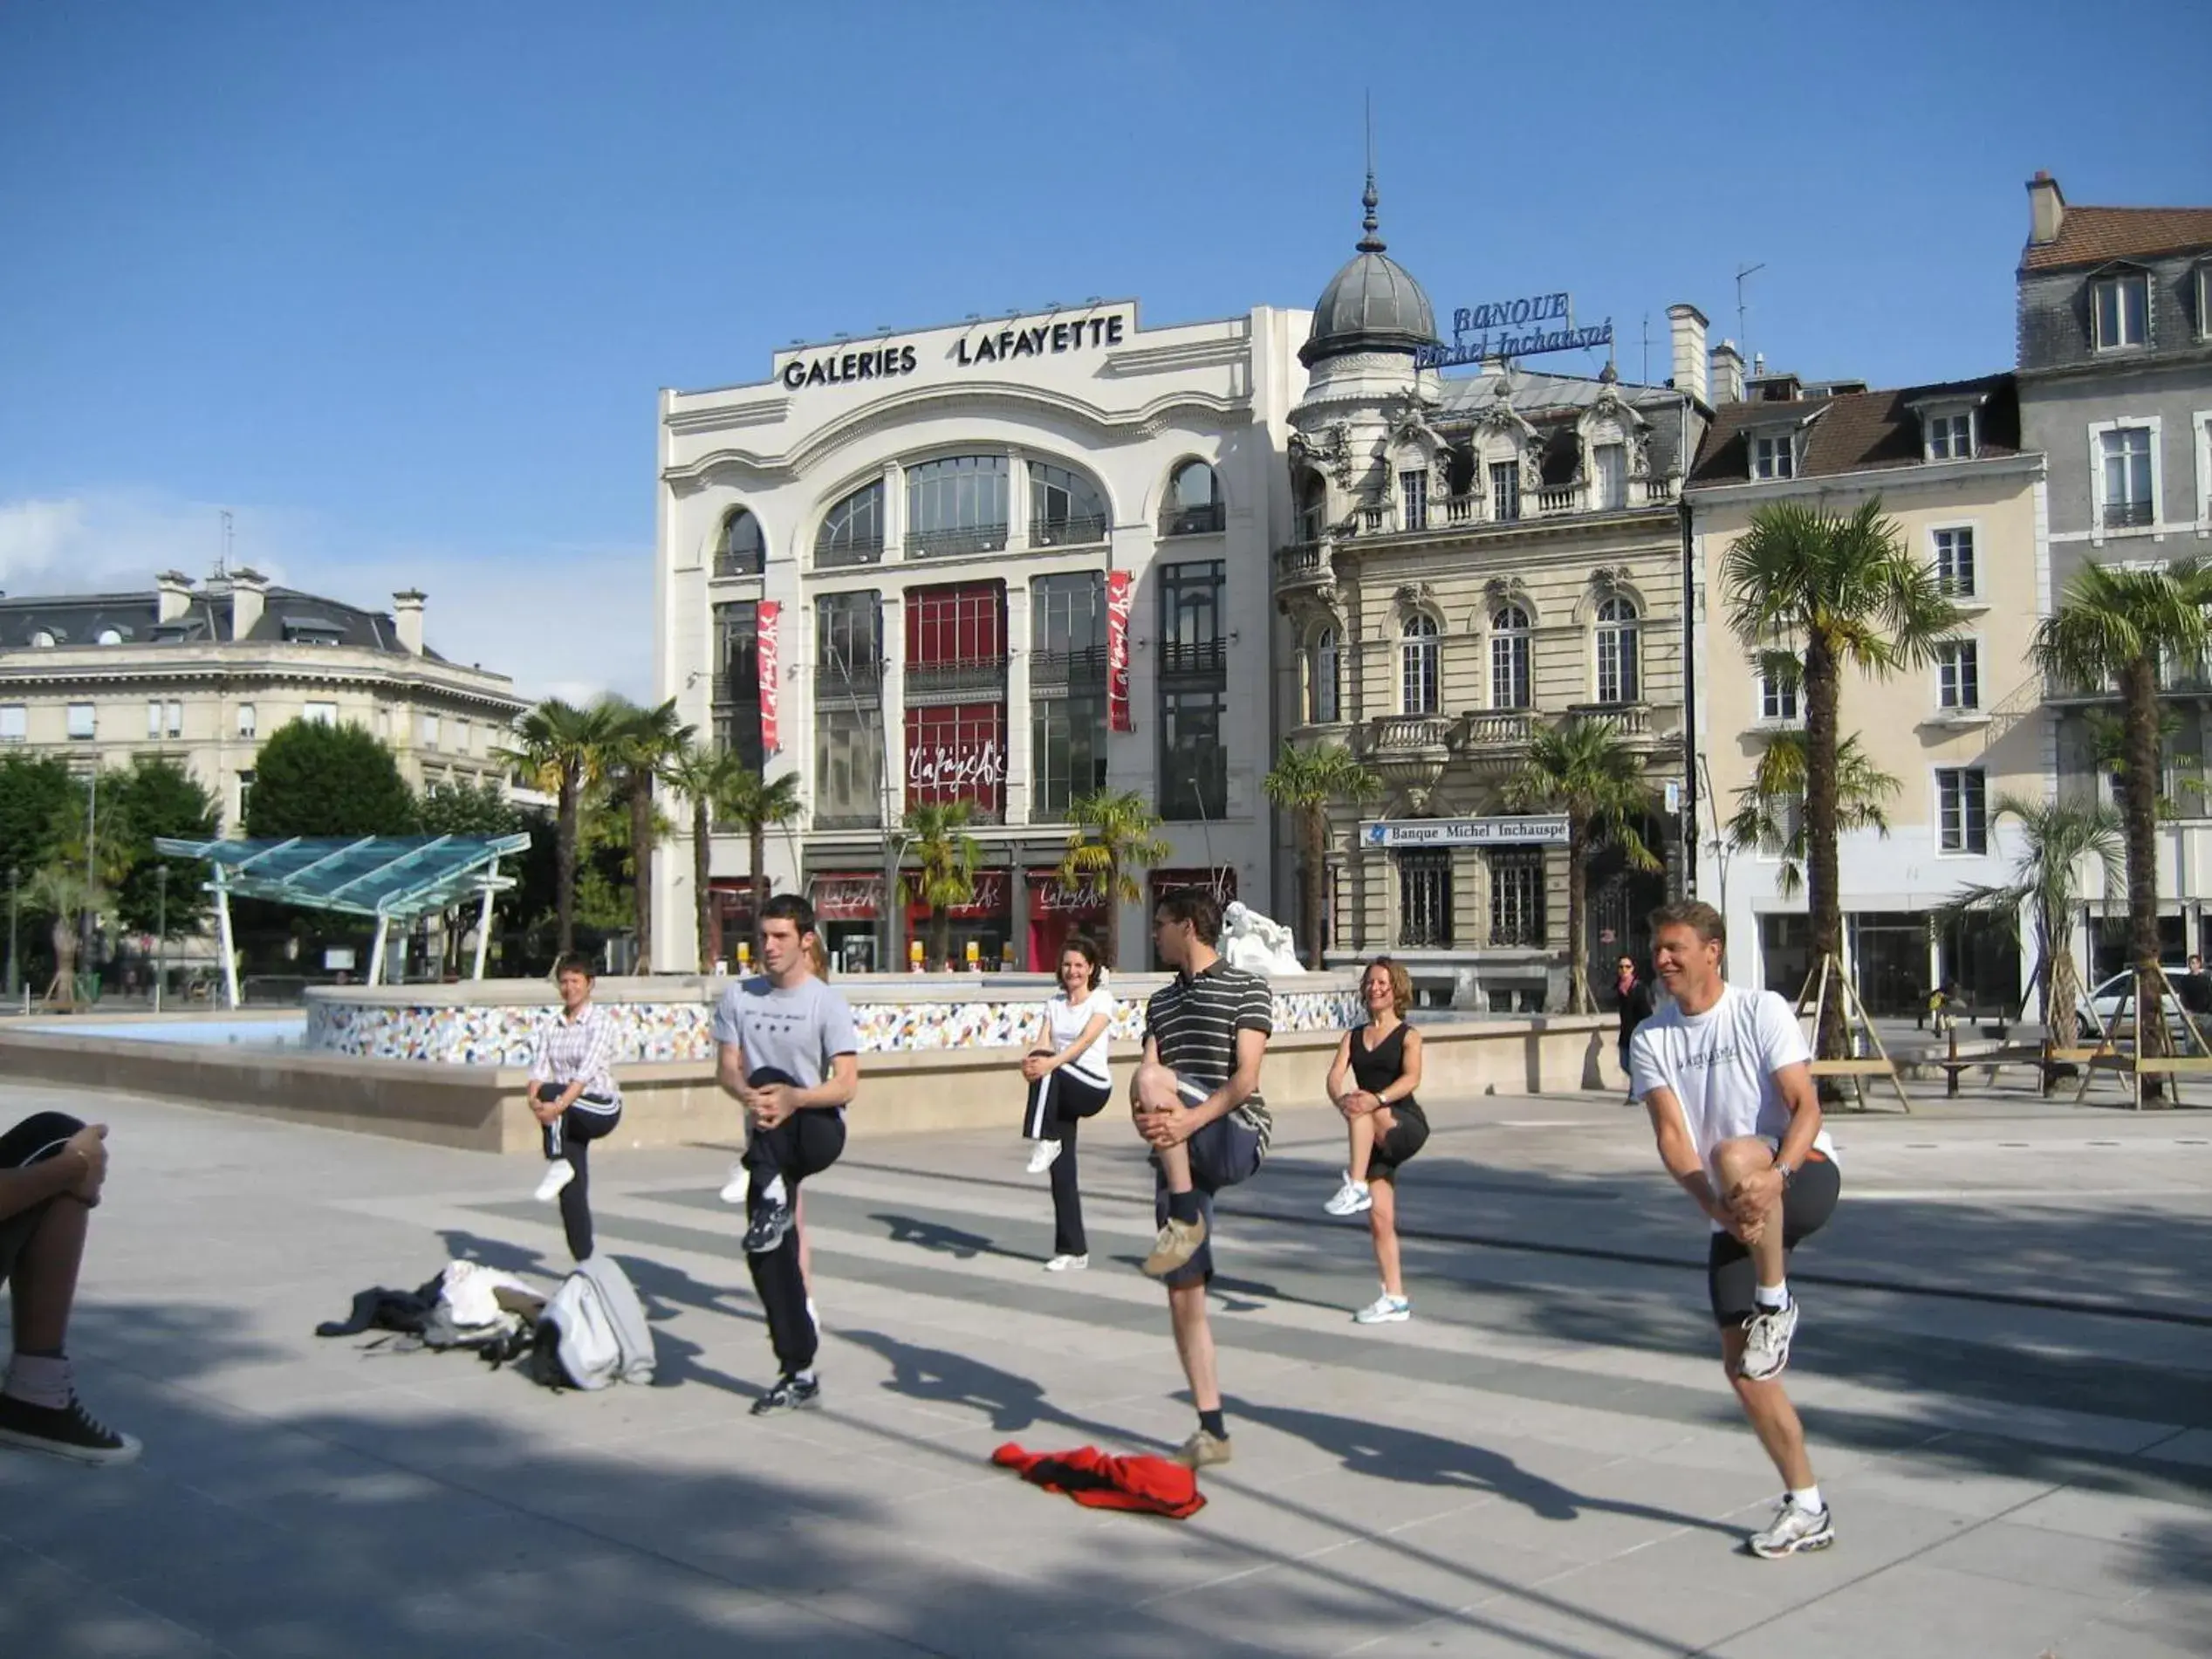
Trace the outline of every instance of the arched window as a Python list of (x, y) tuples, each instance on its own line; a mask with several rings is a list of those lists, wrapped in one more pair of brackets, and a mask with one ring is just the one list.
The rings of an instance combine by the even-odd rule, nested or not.
[(120, 630), (111, 627), (100, 629), (96, 637), (96, 643), (101, 646), (117, 646), (123, 642), (123, 635)]
[(1322, 539), (1325, 527), (1326, 495), (1326, 482), (1317, 473), (1306, 472), (1298, 483), (1297, 538), (1300, 544), (1317, 544)]
[(907, 556), (915, 558), (969, 555), (1003, 551), (1007, 542), (1010, 463), (1006, 454), (955, 456), (917, 464), (907, 470), (907, 510), (905, 545)]
[(56, 647), (58, 643), (57, 636), (51, 630), (40, 629), (32, 634), (31, 643), (34, 648), (51, 648)]
[(880, 479), (847, 496), (832, 507), (818, 531), (814, 562), (818, 568), (880, 564), (883, 547), (883, 485)]
[(1432, 715), (1440, 711), (1441, 704), (1439, 628), (1435, 620), (1423, 613), (1408, 616), (1401, 627), (1401, 712), (1409, 715)]
[(1161, 529), (1163, 537), (1219, 532), (1225, 528), (1225, 508), (1214, 468), (1202, 461), (1193, 459), (1179, 464), (1173, 476)]
[(715, 553), (714, 573), (717, 578), (762, 574), (765, 555), (764, 539), (758, 521), (747, 509), (740, 508), (730, 511), (720, 529)]
[(1634, 601), (1624, 596), (1604, 600), (1598, 607), (1596, 637), (1597, 702), (1606, 704), (1633, 703), (1640, 698), (1640, 632), (1639, 612)]
[(1314, 725), (1336, 723), (1340, 719), (1339, 636), (1334, 626), (1324, 626), (1312, 636), (1308, 653), (1308, 721)]
[(1518, 604), (1509, 603), (1497, 608), (1490, 617), (1491, 634), (1490, 649), (1491, 707), (1503, 710), (1527, 709), (1531, 704), (1531, 622), (1528, 612)]
[(1109, 522), (1102, 492), (1089, 477), (1058, 466), (1032, 460), (1029, 464), (1030, 492), (1030, 538), (1032, 546), (1068, 546), (1105, 541)]

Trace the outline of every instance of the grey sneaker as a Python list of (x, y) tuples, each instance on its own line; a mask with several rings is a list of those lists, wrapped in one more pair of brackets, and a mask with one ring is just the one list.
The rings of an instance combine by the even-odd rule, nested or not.
[(1205, 1467), (1231, 1462), (1233, 1453), (1230, 1441), (1227, 1436), (1216, 1437), (1201, 1427), (1172, 1456), (1174, 1461), (1195, 1470)]
[(1825, 1505), (1817, 1512), (1801, 1508), (1793, 1498), (1785, 1495), (1771, 1525), (1746, 1541), (1750, 1553), (1762, 1559), (1777, 1560), (1801, 1552), (1825, 1549), (1834, 1542), (1835, 1533), (1830, 1508)]
[(1187, 1265), (1207, 1237), (1207, 1227), (1203, 1217), (1188, 1224), (1171, 1217), (1160, 1231), (1153, 1251), (1141, 1266), (1144, 1273), (1156, 1278), (1167, 1276)]
[(1748, 1381), (1767, 1381), (1783, 1373), (1789, 1361), (1791, 1342), (1799, 1318), (1798, 1306), (1793, 1299), (1778, 1312), (1759, 1312), (1745, 1323), (1746, 1340), (1740, 1373)]

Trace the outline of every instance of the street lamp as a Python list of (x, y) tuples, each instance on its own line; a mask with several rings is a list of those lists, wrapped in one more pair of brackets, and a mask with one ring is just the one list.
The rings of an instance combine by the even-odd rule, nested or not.
[(97, 921), (98, 882), (96, 847), (97, 817), (97, 787), (99, 758), (95, 754), (88, 778), (88, 799), (86, 850), (87, 884), (86, 901), (83, 915), (83, 937), (82, 971), (88, 974), (93, 971)]
[(17, 996), (20, 986), (20, 971), (18, 942), (19, 870), (12, 865), (9, 870), (10, 933), (5, 978), (5, 993), (10, 1003)]
[(157, 902), (157, 926), (155, 944), (156, 974), (154, 985), (153, 1007), (155, 1013), (161, 1012), (165, 975), (166, 945), (166, 888), (169, 873), (166, 862), (156, 864)]

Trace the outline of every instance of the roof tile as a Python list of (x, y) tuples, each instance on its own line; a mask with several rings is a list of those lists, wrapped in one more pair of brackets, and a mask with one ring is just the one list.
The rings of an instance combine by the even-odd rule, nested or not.
[(2143, 257), (2212, 250), (2212, 208), (2132, 208), (2069, 206), (2065, 209), (2058, 237), (2050, 243), (2027, 246), (2020, 265), (2022, 272), (2095, 264), (2116, 258)]

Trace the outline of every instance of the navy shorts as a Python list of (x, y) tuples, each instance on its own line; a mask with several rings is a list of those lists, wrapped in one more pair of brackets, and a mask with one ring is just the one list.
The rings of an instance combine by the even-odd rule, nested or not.
[[(1729, 1232), (1713, 1232), (1709, 1251), (1709, 1294), (1716, 1323), (1724, 1328), (1741, 1325), (1756, 1313), (1757, 1270), (1750, 1248)], [(1841, 1190), (1839, 1166), (1817, 1151), (1811, 1154), (1789, 1184), (1781, 1206), (1785, 1253), (1825, 1224), (1833, 1213)]]
[[(1193, 1183), (1208, 1236), (1186, 1265), (1164, 1277), (1163, 1282), (1172, 1289), (1204, 1285), (1212, 1279), (1213, 1197), (1217, 1191), (1241, 1183), (1258, 1172), (1264, 1156), (1259, 1132), (1231, 1112), (1203, 1126), (1186, 1141), (1190, 1155)], [(1168, 1218), (1168, 1190), (1155, 1156), (1155, 1225), (1164, 1226)], [(1188, 1102), (1202, 1101), (1209, 1092), (1185, 1081), (1181, 1090)]]

